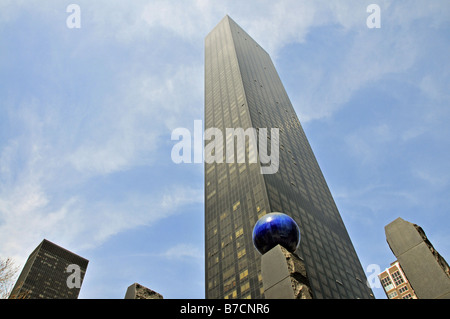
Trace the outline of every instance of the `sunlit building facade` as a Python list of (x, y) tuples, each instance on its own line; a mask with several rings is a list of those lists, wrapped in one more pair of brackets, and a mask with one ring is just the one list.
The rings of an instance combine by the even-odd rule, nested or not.
[(411, 285), (405, 275), (398, 261), (391, 264), (390, 267), (378, 275), (380, 281), (388, 299), (418, 299)]

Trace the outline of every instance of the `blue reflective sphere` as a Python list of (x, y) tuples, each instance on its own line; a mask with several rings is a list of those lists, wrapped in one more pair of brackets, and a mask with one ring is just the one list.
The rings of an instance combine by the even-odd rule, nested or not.
[(291, 252), (294, 252), (298, 247), (300, 240), (300, 231), (298, 226), (292, 218), (286, 214), (274, 212), (265, 215), (258, 220), (254, 226), (252, 238), (255, 248), (262, 254), (264, 254), (274, 247), (279, 244)]

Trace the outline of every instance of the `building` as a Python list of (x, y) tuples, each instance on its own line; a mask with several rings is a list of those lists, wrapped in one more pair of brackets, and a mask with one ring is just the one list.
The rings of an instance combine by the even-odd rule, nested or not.
[(385, 292), (388, 299), (418, 299), (414, 291), (406, 277), (398, 261), (393, 263), (383, 272), (378, 275), (378, 277), (383, 287)]
[[(205, 160), (205, 278), (206, 298), (264, 298), (260, 270), (260, 255), (252, 245), (252, 229), (259, 217), (271, 212), (282, 212), (292, 217), (300, 227), (302, 238), (296, 253), (305, 261), (314, 298), (373, 298), (372, 290), (366, 285), (366, 277), (349, 236), (297, 116), (268, 53), (229, 17), (225, 16), (222, 20), (205, 38), (205, 159), (209, 155), (216, 156), (215, 161)], [(266, 145), (271, 156), (270, 162), (260, 154), (264, 149), (264, 144), (259, 144), (259, 158), (255, 164), (250, 159), (256, 151), (248, 136), (245, 142), (245, 153), (239, 152), (239, 137), (227, 128), (256, 129), (260, 137), (267, 132)], [(228, 145), (226, 141), (236, 141), (234, 161), (229, 161), (228, 154), (220, 154), (215, 147), (210, 147), (211, 143), (220, 137), (219, 131), (225, 133), (217, 144)], [(267, 168), (268, 164), (275, 164), (275, 170), (263, 172), (262, 168)], [(207, 134), (208, 129), (217, 134)], [(278, 128), (278, 137), (276, 132), (273, 128)]]
[(413, 288), (418, 299), (450, 299), (450, 268), (446, 261), (436, 250), (428, 239), (421, 227), (417, 225), (404, 220), (402, 218), (398, 218), (385, 227), (386, 238), (390, 248), (400, 264), (404, 274)]
[(81, 286), (89, 261), (45, 239), (44, 239), (30, 255), (10, 295), (10, 299), (22, 298), (27, 299), (77, 299), (81, 288)]
[(134, 283), (128, 287), (126, 294), (124, 299), (163, 299), (162, 295), (152, 290), (137, 283)]

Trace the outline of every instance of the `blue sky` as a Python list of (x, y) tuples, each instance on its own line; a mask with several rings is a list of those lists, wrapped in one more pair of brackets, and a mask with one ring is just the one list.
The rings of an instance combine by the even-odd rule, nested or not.
[[(450, 257), (450, 196), (450, 76), (449, 59), (450, 4), (446, 1), (200, 1), (38, 1), (0, 1), (0, 257), (13, 257), (21, 267), (29, 254), (44, 237), (90, 260), (80, 298), (123, 298), (127, 287), (136, 281), (157, 291), (167, 298), (204, 298), (203, 225), (203, 164), (174, 164), (170, 157), (172, 146), (171, 131), (179, 126), (193, 130), (194, 120), (203, 119), (203, 38), (227, 13), (270, 53), (312, 146), (364, 268), (376, 263), (382, 270), (395, 260), (385, 240), (384, 226), (398, 217), (421, 225), (435, 247), (447, 261)], [(68, 29), (66, 7), (72, 3), (79, 4), (82, 28)], [(366, 6), (377, 3), (381, 10), (381, 28), (368, 29)], [(385, 298), (382, 288), (373, 288), (376, 298)]]

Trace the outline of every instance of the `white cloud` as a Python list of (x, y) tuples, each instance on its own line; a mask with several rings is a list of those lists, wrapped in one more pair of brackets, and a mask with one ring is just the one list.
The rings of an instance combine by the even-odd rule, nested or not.
[[(124, 84), (120, 91), (114, 94), (114, 102), (110, 104), (99, 105), (99, 110), (97, 116), (88, 120), (92, 123), (90, 132), (84, 132), (87, 138), (75, 147), (75, 151), (66, 155), (67, 160), (80, 172), (89, 172), (93, 174), (107, 174), (128, 169), (136, 165), (154, 165), (162, 158), (160, 148), (166, 136), (170, 140), (170, 130), (180, 125), (180, 121), (192, 120), (200, 118), (202, 109), (201, 90), (202, 79), (199, 66), (180, 66), (174, 73), (152, 74), (129, 73), (121, 79)], [(96, 126), (95, 122), (103, 124)]]
[[(94, 117), (89, 119), (90, 123), (83, 123), (86, 130), (75, 139), (68, 138), (80, 125), (83, 118), (72, 117), (70, 121), (58, 112), (53, 112), (55, 105), (45, 104), (38, 100), (15, 107), (15, 113), (9, 117), (20, 129), (20, 134), (9, 140), (1, 150), (0, 157), (1, 182), (0, 187), (0, 229), (1, 253), (8, 255), (17, 251), (27, 254), (44, 238), (55, 241), (64, 246), (79, 248), (92, 248), (121, 232), (143, 225), (152, 225), (162, 219), (183, 211), (182, 206), (203, 202), (203, 190), (192, 189), (188, 186), (160, 184), (165, 189), (142, 191), (127, 191), (121, 195), (121, 202), (113, 193), (105, 199), (88, 199), (82, 190), (98, 178), (138, 166), (146, 165), (149, 171), (157, 169), (161, 155), (158, 142), (165, 133), (169, 141), (168, 127), (179, 114), (189, 114), (191, 110), (183, 111), (182, 99), (176, 91), (177, 87), (187, 88), (191, 86), (185, 77), (193, 76), (191, 71), (181, 68), (177, 73), (169, 74), (165, 80), (159, 82), (156, 76), (142, 77), (129, 81), (123, 91), (127, 93), (113, 104), (100, 105)], [(17, 256), (22, 260), (28, 256)]]
[[(339, 2), (319, 1), (299, 1), (295, 0), (246, 2), (193, 0), (194, 1), (142, 1), (135, 1), (130, 5), (120, 1), (106, 2), (81, 2), (82, 16), (86, 21), (86, 28), (81, 30), (85, 36), (84, 42), (77, 46), (84, 51), (89, 51), (89, 45), (98, 41), (123, 41), (127, 45), (139, 43), (148, 43), (148, 49), (158, 46), (158, 42), (165, 41), (157, 36), (161, 28), (169, 30), (179, 38), (201, 45), (205, 36), (211, 29), (225, 14), (229, 14), (276, 59), (280, 50), (286, 45), (292, 43), (303, 43), (310, 31), (319, 26), (335, 26), (342, 28), (341, 35), (350, 35), (351, 42), (341, 43), (349, 47), (342, 58), (335, 61), (335, 66), (321, 65), (323, 61), (305, 67), (305, 74), (312, 75), (304, 87), (299, 87), (299, 92), (292, 93), (300, 103), (293, 103), (301, 106), (302, 122), (329, 116), (338, 110), (360, 89), (374, 81), (378, 81), (387, 75), (404, 72), (413, 66), (421, 45), (410, 30), (419, 19), (427, 19), (437, 25), (444, 23), (448, 12), (448, 6), (434, 4), (430, 5), (403, 5), (390, 1), (380, 1), (382, 23), (382, 28), (378, 30), (367, 29), (365, 22), (368, 15), (366, 8), (370, 2), (352, 1)], [(423, 88), (432, 94), (427, 79), (423, 84)], [(56, 4), (46, 4), (47, 12)], [(113, 162), (113, 166), (122, 164)]]
[[(203, 57), (183, 59), (183, 44), (201, 47), (206, 35), (227, 13), (276, 59), (286, 45), (296, 43), (313, 46), (308, 36), (319, 27), (332, 28), (343, 42), (336, 43), (341, 51), (315, 52), (317, 59), (302, 63), (302, 73), (308, 76), (304, 85), (289, 93), (304, 122), (331, 116), (347, 103), (359, 90), (393, 75), (404, 74), (417, 66), (418, 57), (427, 50), (413, 31), (417, 22), (432, 22), (433, 29), (448, 20), (450, 6), (415, 2), (405, 5), (392, 1), (380, 1), (382, 24), (381, 30), (367, 30), (365, 5), (358, 1), (333, 2), (327, 1), (196, 1), (135, 1), (131, 4), (123, 1), (81, 1), (82, 27), (77, 34), (65, 28), (66, 7), (59, 2), (5, 1), (0, 2), (0, 22), (2, 31), (6, 24), (21, 16), (24, 8), (34, 22), (42, 21), (61, 28), (54, 27), (66, 45), (76, 38), (71, 56), (77, 62), (96, 54), (90, 50), (101, 48), (113, 56), (115, 48), (128, 48), (113, 64), (116, 85), (109, 90), (93, 90), (94, 102), (89, 105), (65, 105), (64, 94), (54, 89), (52, 98), (31, 99), (29, 104), (13, 105), (6, 110), (6, 104), (2, 104), (1, 115), (7, 114), (18, 134), (0, 143), (0, 231), (1, 253), (8, 255), (21, 251), (24, 259), (44, 236), (74, 250), (95, 247), (121, 232), (143, 225), (153, 225), (162, 219), (182, 213), (184, 206), (203, 202), (203, 191), (186, 186), (164, 185), (164, 189), (144, 191), (127, 191), (119, 197), (90, 198), (81, 190), (102, 178), (140, 166), (158, 170), (158, 160), (164, 155), (162, 145), (170, 140), (170, 130), (203, 117)], [(341, 194), (337, 199), (366, 207), (378, 213), (391, 205), (386, 199), (389, 194), (399, 208), (405, 201), (415, 206), (419, 201), (416, 190), (391, 192), (388, 184), (364, 188), (360, 193)], [(348, 137), (346, 141), (365, 160), (373, 160), (377, 152), (396, 138), (393, 126), (376, 125)], [(445, 97), (445, 79), (431, 72), (423, 74), (416, 86), (433, 101)], [(202, 251), (194, 245), (183, 243), (167, 249), (161, 256), (167, 258), (190, 258), (196, 261), (204, 257)], [(436, 187), (448, 186), (448, 179), (424, 168), (416, 171), (416, 177)], [(431, 118), (427, 125), (421, 128), (411, 128), (400, 135), (407, 141), (422, 134), (433, 122)], [(168, 51), (155, 52), (168, 41), (175, 41), (169, 58)], [(57, 67), (46, 72), (48, 77), (55, 75), (53, 83), (59, 83)], [(361, 215), (359, 211), (354, 215), (369, 220), (374, 215)], [(174, 35), (169, 39), (160, 37), (160, 33)], [(61, 39), (55, 37), (53, 44), (55, 49)], [(67, 61), (60, 57), (60, 68)], [(86, 86), (93, 84), (86, 76)]]
[(439, 75), (439, 79), (437, 75), (428, 74), (423, 77), (418, 85), (422, 92), (432, 100), (440, 101), (445, 99), (448, 100), (450, 99), (450, 94), (448, 90), (448, 86), (445, 84), (448, 84), (448, 80), (450, 76), (449, 72), (445, 70), (442, 70)]
[[(360, 90), (383, 79), (383, 77), (404, 72), (411, 68), (414, 64), (420, 45), (412, 41), (411, 35), (398, 33), (390, 33), (382, 31), (378, 34), (370, 34), (368, 29), (366, 33), (362, 32), (354, 36), (344, 37), (347, 47), (340, 58), (336, 55), (334, 65), (329, 66), (330, 58), (325, 54), (327, 61), (319, 61), (307, 68), (305, 73), (315, 75), (305, 88), (300, 88), (301, 95), (296, 99), (304, 102), (300, 104), (302, 107), (300, 111), (303, 122), (330, 116), (341, 108)], [(323, 62), (328, 64), (324, 66), (318, 64)], [(328, 67), (325, 72), (324, 67)]]
[(186, 39), (197, 38), (202, 37), (202, 30), (205, 30), (208, 26), (208, 21), (213, 13), (220, 7), (222, 7), (221, 3), (212, 4), (212, 2), (200, 1), (194, 1), (196, 0), (188, 2), (184, 1), (153, 1), (146, 4), (142, 11), (142, 19), (151, 27), (163, 27)]
[[(83, 189), (103, 177), (144, 165), (150, 171), (157, 168), (162, 158), (170, 158), (170, 153), (164, 154), (161, 146), (170, 140), (170, 128), (179, 125), (179, 119), (197, 119), (201, 116), (203, 65), (180, 64), (162, 58), (153, 63), (163, 62), (161, 67), (152, 66), (151, 72), (138, 60), (125, 60), (122, 66), (116, 68), (117, 90), (95, 90), (95, 99), (84, 105), (83, 93), (91, 93), (88, 86), (94, 83), (87, 78), (85, 83), (75, 83), (75, 93), (79, 95), (79, 99), (66, 100), (67, 93), (49, 87), (42, 96), (28, 91), (20, 98), (15, 97), (9, 100), (1, 111), (17, 133), (12, 133), (0, 146), (0, 236), (2, 253), (21, 251), (27, 255), (43, 237), (56, 241), (62, 245), (68, 244), (86, 248), (98, 245), (117, 233), (142, 225), (149, 225), (179, 212), (177, 208), (203, 201), (203, 192), (185, 187), (160, 184), (165, 189), (141, 191), (129, 190), (122, 194), (120, 204), (113, 193), (107, 198), (88, 198)], [(81, 3), (83, 37), (79, 38), (78, 48), (88, 48), (96, 36), (108, 35), (108, 22), (113, 30), (122, 29), (123, 33), (116, 38), (112, 34), (99, 40), (107, 42), (116, 40), (132, 42), (149, 33), (139, 34), (140, 22), (132, 23), (141, 10), (122, 3), (123, 9), (103, 4), (106, 10), (102, 11), (99, 4), (91, 6), (87, 3)], [(46, 76), (58, 84), (60, 74), (53, 69), (49, 69)], [(54, 7), (55, 3), (47, 3), (42, 7), (36, 7), (35, 15)], [(74, 53), (78, 59), (85, 59), (89, 51), (82, 50)], [(142, 55), (142, 46), (152, 50), (146, 41), (136, 46)], [(93, 24), (88, 21), (92, 13), (98, 14)], [(19, 9), (12, 4), (11, 13)], [(67, 65), (65, 70), (70, 73), (71, 66)], [(88, 28), (95, 26), (97, 33)], [(32, 9), (35, 5), (27, 4)], [(62, 10), (63, 17), (67, 14)]]
[(385, 158), (387, 153), (393, 146), (397, 140), (396, 134), (388, 124), (383, 123), (372, 126), (365, 127), (345, 136), (344, 139), (346, 146), (346, 150), (359, 161), (364, 164), (370, 166), (374, 164), (379, 163)]
[(12, 171), (11, 167), (13, 164), (19, 148), (19, 144), (18, 140), (9, 140), (3, 148), (0, 155), (0, 181), (3, 183), (11, 182), (10, 181), (12, 178)]
[[(30, 247), (37, 244), (44, 238), (55, 241), (64, 246), (76, 247), (76, 250), (94, 248), (116, 234), (140, 226), (153, 226), (162, 219), (181, 213), (184, 206), (203, 202), (202, 190), (191, 189), (187, 186), (183, 187), (179, 186), (160, 191), (151, 195), (145, 194), (130, 194), (118, 203), (114, 201), (89, 201), (81, 197), (72, 197), (58, 205), (49, 201), (47, 195), (38, 188), (31, 187), (17, 191), (9, 196), (2, 196), (0, 203), (0, 217), (2, 221), (0, 225), (0, 240), (2, 244), (2, 254), (9, 255), (15, 251), (22, 251), (24, 255), (32, 251), (23, 251), (23, 247)], [(21, 255), (22, 260), (27, 256)]]
[[(412, 172), (412, 175), (419, 179), (423, 182), (430, 187), (437, 190), (441, 190), (448, 186), (450, 181), (450, 177), (447, 171), (444, 172), (440, 171), (436, 172), (435, 168), (427, 166), (428, 167), (415, 167)], [(421, 165), (416, 165), (419, 166)]]
[(203, 261), (204, 255), (204, 254), (197, 246), (190, 244), (185, 243), (181, 243), (171, 247), (161, 254), (161, 256), (170, 259), (184, 259), (186, 258)]

